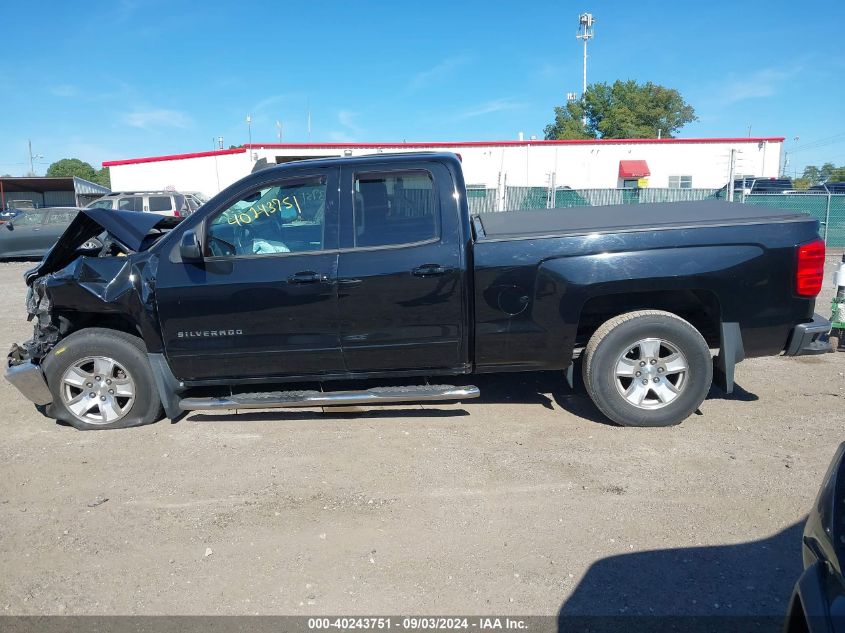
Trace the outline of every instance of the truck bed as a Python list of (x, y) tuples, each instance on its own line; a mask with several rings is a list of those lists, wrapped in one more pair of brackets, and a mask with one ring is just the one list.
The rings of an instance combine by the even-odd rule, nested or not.
[(746, 204), (737, 204), (716, 200), (690, 202), (597, 206), (551, 209), (545, 209), (492, 213), (476, 216), (475, 226), (482, 229), (476, 237), (480, 240), (514, 239), (545, 236), (560, 236), (600, 232), (639, 231), (652, 229), (749, 224), (764, 224), (812, 220), (811, 216), (793, 211)]

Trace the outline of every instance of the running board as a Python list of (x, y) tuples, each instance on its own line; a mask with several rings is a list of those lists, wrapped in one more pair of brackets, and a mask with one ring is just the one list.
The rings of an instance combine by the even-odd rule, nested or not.
[(376, 405), (398, 403), (410, 403), (426, 401), (451, 401), (478, 398), (480, 394), (479, 388), (471, 385), (458, 387), (449, 385), (423, 385), (402, 387), (379, 387), (365, 390), (325, 392), (311, 390), (307, 391), (284, 391), (236, 394), (223, 397), (191, 397), (182, 399), (178, 404), (183, 411), (203, 410), (238, 409), (291, 408), (359, 405)]

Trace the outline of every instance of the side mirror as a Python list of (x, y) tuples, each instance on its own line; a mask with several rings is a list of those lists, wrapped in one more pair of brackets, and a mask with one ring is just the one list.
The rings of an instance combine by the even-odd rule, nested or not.
[(194, 230), (188, 230), (182, 235), (180, 243), (180, 255), (183, 261), (197, 261), (202, 259), (202, 250), (197, 236)]
[(12, 231), (14, 230), (14, 227), (12, 223), (12, 220), (11, 219), (5, 222), (5, 226), (7, 230)]

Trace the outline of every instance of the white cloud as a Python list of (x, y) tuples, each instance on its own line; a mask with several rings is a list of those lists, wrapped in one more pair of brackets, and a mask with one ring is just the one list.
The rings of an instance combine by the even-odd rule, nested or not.
[(794, 65), (786, 68), (776, 67), (763, 68), (751, 73), (730, 80), (721, 92), (721, 101), (726, 104), (731, 104), (750, 99), (765, 98), (778, 94), (785, 85), (789, 83), (804, 70), (803, 65)]
[(337, 112), (337, 120), (339, 124), (343, 129), (329, 131), (328, 134), (329, 139), (334, 142), (353, 142), (360, 139), (365, 134), (365, 130), (355, 121), (359, 113), (344, 109)]
[(79, 95), (79, 90), (74, 86), (66, 84), (60, 84), (50, 88), (50, 91), (53, 95), (61, 97), (73, 97)]
[(181, 111), (161, 108), (152, 108), (154, 109), (136, 110), (123, 116), (123, 122), (129, 126), (148, 130), (158, 128), (177, 128), (182, 129), (187, 128), (192, 124), (192, 120), (189, 115)]
[(458, 120), (473, 118), (498, 112), (522, 108), (525, 104), (510, 98), (499, 98), (482, 103), (467, 109), (456, 116)]
[(454, 70), (468, 62), (469, 58), (465, 56), (456, 56), (447, 59), (428, 69), (418, 73), (411, 78), (407, 86), (407, 90), (412, 91), (417, 91), (427, 87), (444, 79)]
[(257, 113), (277, 104), (289, 101), (298, 96), (293, 94), (279, 94), (264, 98), (253, 105), (251, 111), (253, 113)]

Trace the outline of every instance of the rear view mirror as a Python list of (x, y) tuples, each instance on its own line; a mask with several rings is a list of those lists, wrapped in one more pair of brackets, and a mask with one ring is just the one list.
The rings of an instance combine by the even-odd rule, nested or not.
[(180, 255), (183, 261), (196, 261), (202, 259), (202, 252), (199, 240), (194, 230), (188, 230), (182, 235), (180, 243)]

